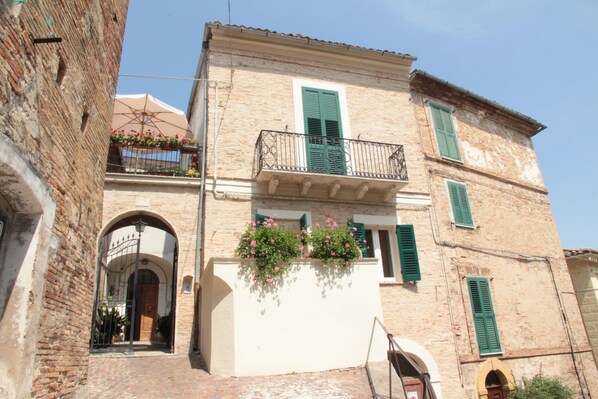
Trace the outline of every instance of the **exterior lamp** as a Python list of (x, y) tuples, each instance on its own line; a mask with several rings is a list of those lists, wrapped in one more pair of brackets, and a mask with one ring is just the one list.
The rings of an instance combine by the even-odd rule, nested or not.
[(144, 232), (145, 228), (147, 225), (148, 224), (141, 219), (138, 220), (138, 221), (131, 223), (135, 226), (136, 232), (138, 232), (140, 234)]

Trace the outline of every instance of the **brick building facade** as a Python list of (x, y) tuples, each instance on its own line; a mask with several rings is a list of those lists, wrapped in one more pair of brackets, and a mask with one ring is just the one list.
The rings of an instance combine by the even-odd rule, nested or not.
[[(244, 332), (233, 329), (243, 321), (234, 311), (244, 289), (242, 281), (227, 286), (225, 272), (245, 225), (259, 214), (293, 220), (306, 215), (311, 225), (331, 217), (340, 222), (350, 220), (363, 226), (372, 242), (369, 249), (378, 262), (379, 292), (384, 323), (405, 350), (427, 371), (440, 398), (505, 398), (516, 380), (540, 373), (557, 376), (578, 392), (598, 392), (598, 376), (576, 302), (560, 293), (572, 290), (550, 206), (530, 138), (545, 127), (532, 119), (420, 71), (409, 72), (415, 58), (405, 54), (368, 49), (244, 27), (207, 24), (197, 77), (202, 79), (193, 89), (188, 119), (196, 135), (203, 137), (206, 154), (204, 219), (202, 229), (202, 285), (199, 293), (202, 304), (200, 346), (210, 353), (209, 366), (218, 355), (227, 358), (217, 366), (242, 373), (237, 361), (245, 347), (222, 351), (226, 345), (216, 339), (234, 331), (233, 342)], [(415, 283), (405, 277), (395, 230), (404, 225), (414, 233), (420, 274)], [(344, 321), (345, 315), (334, 314), (329, 323)], [(311, 131), (314, 120), (325, 121), (318, 129)], [(359, 302), (359, 298), (349, 298), (348, 307)], [(328, 151), (324, 158), (315, 158), (318, 151)], [(303, 315), (288, 314), (289, 322)], [(305, 139), (308, 132), (318, 138)]]
[(0, 220), (2, 224), (0, 241), (0, 396), (14, 398), (54, 398), (71, 396), (78, 386), (86, 381), (97, 236), (101, 226), (102, 198), (110, 121), (121, 53), (128, 1), (30, 2), (5, 1), (0, 2), (0, 144)]

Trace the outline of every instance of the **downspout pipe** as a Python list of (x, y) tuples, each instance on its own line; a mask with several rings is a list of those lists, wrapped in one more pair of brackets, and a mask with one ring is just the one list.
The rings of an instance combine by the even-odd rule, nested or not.
[(201, 82), (203, 83), (203, 108), (202, 147), (201, 166), (200, 171), (201, 175), (200, 192), (199, 196), (198, 213), (196, 237), (196, 251), (194, 277), (195, 277), (195, 287), (197, 291), (200, 279), (200, 265), (202, 254), (201, 250), (202, 246), (203, 215), (204, 207), (206, 171), (206, 148), (208, 112), (208, 79), (207, 58), (208, 44), (204, 41), (202, 52), (200, 58), (200, 65), (198, 77), (201, 75), (203, 69), (204, 78)]

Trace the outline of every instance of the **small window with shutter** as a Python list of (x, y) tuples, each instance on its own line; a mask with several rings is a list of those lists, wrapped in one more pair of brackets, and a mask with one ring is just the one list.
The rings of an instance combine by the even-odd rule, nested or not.
[[(421, 280), (421, 276), (417, 251), (414, 229), (412, 225), (396, 225), (394, 235), (392, 226), (374, 225), (366, 225), (362, 223), (351, 222), (349, 225), (355, 228), (354, 235), (360, 246), (364, 258), (377, 258), (380, 274), (380, 280), (392, 282), (398, 281), (409, 282), (417, 281)], [(400, 279), (396, 278), (399, 276), (398, 266), (400, 265)]]
[(453, 122), (452, 115), (452, 111), (448, 108), (432, 103), (430, 105), (433, 123), (436, 135), (439, 151), (442, 157), (457, 161), (461, 161), (458, 145), (456, 133)]
[(480, 354), (486, 354), (501, 353), (501, 348), (495, 315), (490, 292), (490, 286), (487, 278), (473, 277), (468, 277), (467, 281), (470, 297), (475, 330)]
[(450, 181), (447, 181), (447, 184), (452, 212), (455, 224), (461, 226), (474, 227), (474, 225), (466, 186), (464, 184)]

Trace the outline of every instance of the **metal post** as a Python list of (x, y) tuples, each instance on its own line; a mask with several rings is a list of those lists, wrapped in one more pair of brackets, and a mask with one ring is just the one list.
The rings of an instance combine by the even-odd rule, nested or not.
[(129, 344), (129, 351), (132, 352), (133, 350), (133, 344), (135, 329), (136, 312), (137, 294), (137, 290), (138, 274), (140, 259), (140, 246), (141, 232), (138, 233), (136, 256), (135, 269), (133, 286), (132, 303), (131, 323)]

